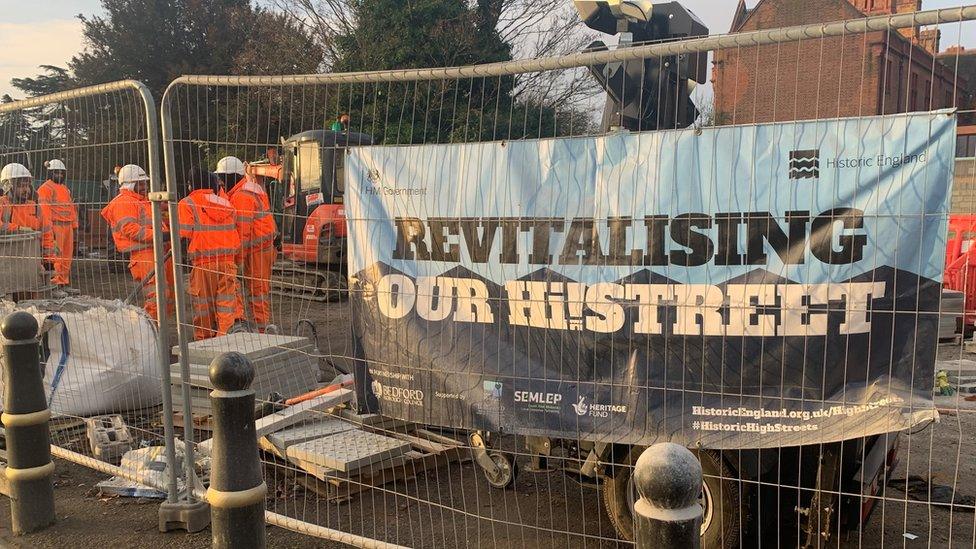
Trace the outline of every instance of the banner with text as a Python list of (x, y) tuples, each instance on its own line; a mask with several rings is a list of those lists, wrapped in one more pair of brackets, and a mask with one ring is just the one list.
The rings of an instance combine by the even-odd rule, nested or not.
[(521, 434), (638, 444), (667, 440), (713, 448), (767, 447), (833, 441), (904, 429), (933, 417), (932, 389), (956, 121), (952, 112), (907, 115), (506, 142), (352, 148), (345, 159), (350, 286), (361, 395), (370, 410), (420, 423)]

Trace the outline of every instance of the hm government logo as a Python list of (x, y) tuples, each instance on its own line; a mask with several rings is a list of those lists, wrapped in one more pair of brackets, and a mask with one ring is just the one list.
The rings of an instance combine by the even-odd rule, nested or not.
[(814, 179), (819, 178), (819, 149), (807, 149), (790, 151), (789, 156), (789, 179), (793, 180), (810, 178)]

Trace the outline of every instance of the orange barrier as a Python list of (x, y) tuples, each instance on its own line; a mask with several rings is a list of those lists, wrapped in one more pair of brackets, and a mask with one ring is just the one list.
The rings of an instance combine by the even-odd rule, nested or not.
[(976, 215), (952, 215), (949, 219), (947, 239), (946, 260), (944, 274), (944, 288), (963, 292), (965, 296), (965, 309), (964, 322), (968, 325), (976, 324), (976, 249), (973, 245), (976, 240)]

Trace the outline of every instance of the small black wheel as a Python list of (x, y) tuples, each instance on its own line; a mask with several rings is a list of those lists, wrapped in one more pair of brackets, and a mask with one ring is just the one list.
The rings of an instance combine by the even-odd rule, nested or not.
[(490, 471), (486, 469), (483, 470), (485, 477), (491, 487), (498, 489), (506, 489), (513, 486), (518, 475), (518, 468), (517, 463), (512, 455), (499, 452), (492, 452), (487, 456), (495, 463), (498, 468), (496, 472)]

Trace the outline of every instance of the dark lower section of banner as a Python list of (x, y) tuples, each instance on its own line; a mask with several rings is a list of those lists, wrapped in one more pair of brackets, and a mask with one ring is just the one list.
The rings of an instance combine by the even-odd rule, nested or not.
[(842, 282), (802, 285), (761, 270), (714, 286), (679, 284), (646, 270), (612, 283), (582, 285), (546, 269), (501, 286), (462, 268), (428, 279), (414, 279), (380, 262), (351, 278), (355, 335), (366, 379), (362, 395), (369, 410), (424, 424), (516, 434), (634, 444), (669, 441), (712, 448), (764, 448), (836, 441), (905, 429), (935, 416), (931, 398), (937, 337), (940, 283), (885, 266)]

